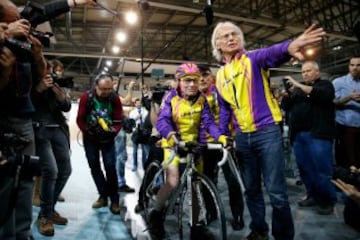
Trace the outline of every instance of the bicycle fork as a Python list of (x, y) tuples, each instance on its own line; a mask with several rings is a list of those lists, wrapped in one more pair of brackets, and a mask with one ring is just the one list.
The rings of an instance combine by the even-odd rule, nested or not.
[(189, 170), (191, 171), (187, 176), (187, 187), (188, 191), (189, 217), (189, 222), (190, 226), (195, 226), (201, 224), (206, 224), (206, 216), (205, 203), (203, 197), (201, 193), (201, 189), (200, 182), (194, 179), (193, 173), (192, 171), (194, 170)]

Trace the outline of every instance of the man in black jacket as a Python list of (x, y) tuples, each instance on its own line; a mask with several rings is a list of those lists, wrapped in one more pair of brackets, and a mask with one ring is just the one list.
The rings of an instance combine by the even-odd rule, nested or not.
[(335, 133), (335, 110), (333, 102), (334, 96), (334, 88), (330, 81), (320, 80), (320, 73), (318, 64), (313, 61), (307, 61), (302, 66), (302, 75), (304, 82), (300, 83), (290, 77), (286, 77), (288, 83), (292, 85), (292, 89), (289, 96), (285, 96), (282, 102), (282, 106), (284, 110), (289, 112), (289, 117), (290, 135), (293, 142), (294, 151), (301, 176), (307, 191), (307, 198), (297, 203), (301, 207), (318, 206), (317, 213), (327, 215), (333, 213), (333, 208), (336, 201), (336, 194), (334, 186), (331, 182), (333, 157), (332, 152), (333, 144), (333, 140)]

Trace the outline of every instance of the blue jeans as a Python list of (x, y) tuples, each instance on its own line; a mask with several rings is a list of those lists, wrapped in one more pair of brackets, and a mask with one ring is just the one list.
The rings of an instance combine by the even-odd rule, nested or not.
[(265, 204), (262, 191), (262, 178), (273, 209), (272, 220), (272, 234), (276, 240), (292, 240), (294, 237), (294, 226), (288, 199), (285, 179), (284, 174), (284, 161), (282, 145), (282, 137), (279, 126), (275, 125), (271, 125), (263, 128), (255, 132), (249, 133), (237, 133), (236, 138), (236, 149), (243, 163), (242, 168), (243, 179), (246, 190), (245, 192), (247, 204), (251, 217), (250, 230), (262, 233), (267, 233), (269, 229), (265, 219)]
[(115, 139), (116, 162), (116, 165), (118, 177), (118, 187), (126, 185), (125, 174), (125, 165), (128, 157), (126, 147), (126, 134), (125, 132), (122, 128)]
[(56, 202), (56, 200), (63, 189), (71, 173), (71, 167), (68, 138), (64, 131), (59, 127), (47, 127), (43, 126), (35, 129), (36, 152), (40, 159), (41, 173), (42, 177), (41, 194), (41, 209), (39, 215), (49, 218), (52, 216)]
[[(114, 141), (107, 144), (101, 144), (95, 143), (85, 138), (83, 139), (85, 152), (91, 172), (93, 178), (100, 196), (104, 198), (110, 197), (112, 203), (119, 203), (119, 196), (117, 190), (118, 188), (117, 181), (116, 164), (115, 147)], [(101, 151), (103, 163), (105, 170), (106, 174), (106, 178), (101, 168), (100, 159), (100, 153)]]
[(333, 167), (333, 144), (331, 140), (315, 138), (311, 136), (310, 132), (300, 132), (296, 134), (293, 145), (294, 151), (302, 180), (303, 181), (307, 191), (307, 196), (314, 199), (320, 204), (335, 204), (337, 200), (335, 187), (331, 182)]
[(138, 146), (140, 145), (141, 146), (142, 154), (142, 164), (143, 168), (145, 167), (149, 150), (149, 148), (150, 148), (148, 144), (138, 144), (133, 141), (132, 140), (133, 146), (133, 170), (136, 170), (138, 166), (137, 157)]

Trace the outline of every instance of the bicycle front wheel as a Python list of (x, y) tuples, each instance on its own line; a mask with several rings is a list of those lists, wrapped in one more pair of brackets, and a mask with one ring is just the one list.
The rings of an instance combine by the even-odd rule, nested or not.
[[(206, 236), (208, 234), (212, 236), (216, 239), (223, 240), (227, 240), (226, 224), (226, 220), (224, 211), (224, 207), (216, 187), (209, 178), (204, 175), (195, 172), (192, 181), (193, 190), (191, 194), (193, 199), (190, 205), (189, 193), (189, 189), (185, 187), (180, 197), (178, 213), (178, 223), (179, 239), (190, 239), (191, 231), (194, 230), (195, 225), (201, 226), (200, 231), (206, 231), (198, 233), (202, 236)], [(194, 211), (194, 203), (198, 209)], [(190, 207), (193, 209), (190, 211)]]
[(161, 166), (159, 162), (155, 161), (154, 161), (149, 164), (144, 174), (141, 188), (139, 193), (139, 197), (142, 201), (142, 203), (144, 207), (144, 212), (146, 220), (148, 220), (148, 215), (153, 206), (155, 196), (162, 184), (162, 180), (163, 175), (161, 174), (160, 174), (158, 179), (155, 179), (155, 175), (161, 170)]

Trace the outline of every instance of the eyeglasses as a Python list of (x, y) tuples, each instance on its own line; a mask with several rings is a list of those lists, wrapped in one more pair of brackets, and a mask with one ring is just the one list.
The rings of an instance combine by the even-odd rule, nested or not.
[(197, 84), (199, 82), (199, 78), (190, 78), (187, 77), (179, 79), (182, 80), (180, 81), (186, 84), (188, 84), (192, 83)]
[(222, 40), (227, 40), (231, 38), (229, 37), (233, 37), (234, 38), (239, 36), (241, 34), (238, 32), (229, 32), (231, 33), (227, 33), (219, 36), (216, 38)]

